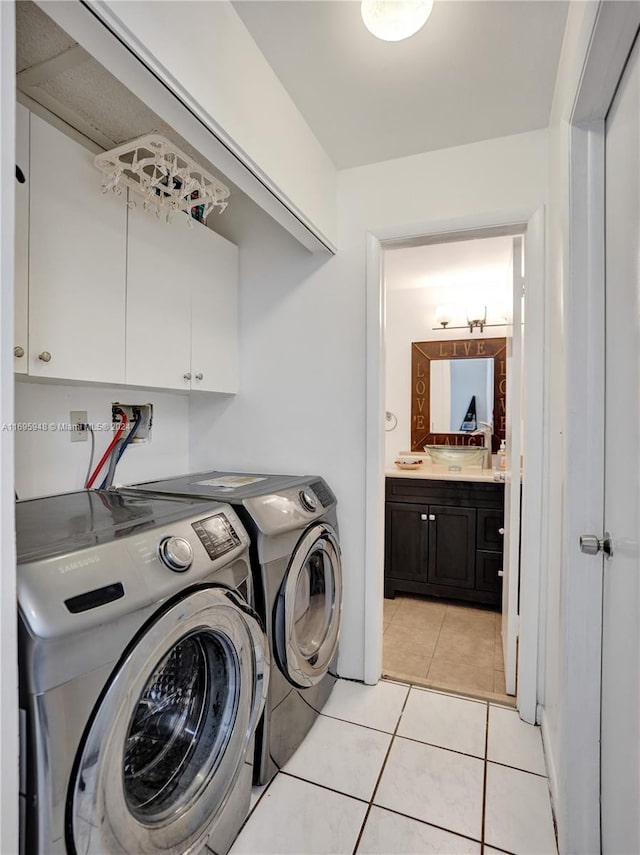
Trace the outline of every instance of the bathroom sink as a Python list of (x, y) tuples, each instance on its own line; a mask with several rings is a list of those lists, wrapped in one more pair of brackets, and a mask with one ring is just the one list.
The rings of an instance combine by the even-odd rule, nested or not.
[(482, 447), (470, 446), (427, 445), (423, 448), (430, 456), (434, 463), (445, 465), (452, 469), (464, 468), (472, 466), (477, 466), (481, 468), (489, 468), (489, 449)]

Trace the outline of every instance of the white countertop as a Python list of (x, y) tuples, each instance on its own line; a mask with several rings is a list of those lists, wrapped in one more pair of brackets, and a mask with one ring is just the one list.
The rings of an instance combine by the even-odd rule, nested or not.
[(503, 471), (495, 469), (482, 469), (476, 466), (463, 468), (459, 471), (450, 471), (447, 466), (424, 462), (423, 466), (410, 470), (400, 469), (392, 465), (385, 469), (385, 477), (431, 480), (440, 480), (474, 482), (495, 482), (494, 476)]

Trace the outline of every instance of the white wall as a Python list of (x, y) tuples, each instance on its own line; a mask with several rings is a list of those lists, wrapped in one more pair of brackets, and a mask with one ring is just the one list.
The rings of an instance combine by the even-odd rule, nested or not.
[[(15, 386), (15, 424), (69, 423), (70, 410), (87, 410), (89, 423), (95, 424), (111, 422), (111, 406), (113, 402), (134, 404), (153, 403), (152, 439), (149, 444), (129, 445), (117, 467), (114, 483), (130, 483), (135, 481), (173, 475), (189, 471), (188, 446), (189, 441), (187, 396), (159, 392), (102, 388), (85, 385), (60, 385), (17, 382)], [(90, 455), (90, 440), (72, 443), (68, 432), (57, 430), (15, 431), (15, 488), (20, 499), (83, 488)], [(94, 466), (99, 461), (112, 438), (112, 433), (96, 430)]]
[(325, 476), (337, 494), (344, 567), (344, 618), (339, 670), (346, 677), (363, 678), (364, 651), (364, 577), (376, 568), (365, 568), (365, 447), (366, 319), (365, 248), (367, 230), (404, 228), (413, 224), (419, 231), (427, 223), (453, 217), (486, 217), (487, 212), (521, 210), (528, 213), (546, 202), (547, 136), (544, 130), (348, 170), (339, 173), (339, 254), (325, 263), (302, 252), (290, 237), (264, 220), (254, 231), (254, 238), (240, 249), (241, 392), (235, 398), (213, 403), (191, 400), (191, 462), (194, 469), (204, 466), (262, 467), (271, 471), (316, 472)]
[(336, 173), (335, 168), (255, 43), (229, 1), (199, 2), (195, 0), (170, 0), (160, 3), (153, 0), (109, 0), (103, 4), (197, 104), (228, 139), (244, 153), (260, 174), (331, 242), (336, 240)]
[[(434, 330), (436, 307), (445, 304), (462, 307), (457, 315), (458, 323), (464, 322), (464, 306), (477, 295), (478, 285), (449, 285), (397, 290), (386, 289), (386, 410), (391, 411), (397, 418), (397, 427), (385, 433), (385, 465), (392, 465), (399, 452), (410, 450), (411, 412), (411, 343), (418, 341), (434, 341), (465, 338), (487, 338), (502, 337), (506, 335), (506, 326), (487, 327), (482, 334), (475, 330), (472, 336), (468, 330)], [(494, 281), (485, 283), (481, 289), (488, 306), (488, 318), (490, 322), (498, 322), (497, 313), (492, 320), (491, 310), (493, 306), (510, 305), (512, 285), (510, 270), (496, 270)], [(393, 250), (393, 252), (410, 252), (410, 250)]]

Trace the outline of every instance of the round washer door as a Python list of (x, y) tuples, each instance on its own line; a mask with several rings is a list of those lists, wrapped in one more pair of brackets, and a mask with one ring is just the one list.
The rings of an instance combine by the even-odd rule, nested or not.
[(70, 823), (74, 847), (77, 853), (186, 853), (200, 850), (240, 774), (267, 693), (269, 658), (265, 636), (248, 606), (232, 591), (214, 587), (196, 590), (170, 607), (139, 637), (117, 669), (100, 702), (86, 736), (70, 794)]
[(309, 528), (298, 543), (291, 558), (278, 600), (276, 615), (276, 635), (280, 664), (291, 682), (300, 687), (308, 687), (316, 684), (324, 677), (337, 650), (339, 633), (342, 596), (342, 574), (339, 544), (335, 530), (328, 523), (318, 523)]

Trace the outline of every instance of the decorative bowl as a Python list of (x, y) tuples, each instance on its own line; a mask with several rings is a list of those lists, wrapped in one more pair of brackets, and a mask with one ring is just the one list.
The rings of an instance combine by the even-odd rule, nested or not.
[(407, 470), (414, 470), (420, 468), (423, 464), (423, 459), (410, 459), (399, 459), (394, 461), (396, 467), (400, 469)]

